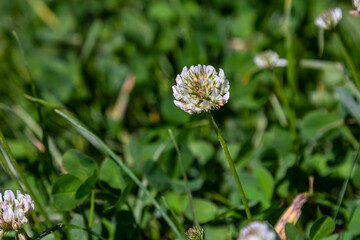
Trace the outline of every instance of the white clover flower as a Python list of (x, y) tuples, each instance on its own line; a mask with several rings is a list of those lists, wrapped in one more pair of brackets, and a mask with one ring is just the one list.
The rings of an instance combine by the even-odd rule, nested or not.
[(240, 234), (238, 240), (274, 240), (276, 239), (276, 235), (274, 231), (270, 229), (269, 228), (267, 224), (265, 222), (255, 221), (256, 222), (252, 222), (245, 227), (241, 229)]
[(326, 30), (333, 29), (334, 29), (342, 18), (342, 12), (341, 8), (337, 7), (336, 8), (330, 9), (323, 12), (315, 19), (315, 25), (316, 25), (321, 28)]
[(229, 90), (230, 88), (229, 83), (225, 76), (224, 72), (220, 67), (218, 75), (215, 68), (209, 65), (197, 66), (191, 66), (190, 69), (184, 67), (180, 75), (177, 76), (176, 81), (177, 84), (172, 87), (174, 98), (175, 96), (174, 104), (189, 114), (198, 113), (220, 107), (227, 103), (230, 95)]
[(357, 10), (350, 10), (349, 13), (357, 17), (360, 17), (360, 0), (353, 0), (353, 4), (356, 9)]
[(4, 198), (0, 192), (0, 230), (4, 232), (2, 233), (13, 230), (18, 230), (22, 225), (28, 221), (27, 217), (34, 209), (34, 202), (28, 194), (23, 195), (20, 191), (17, 191), (17, 196), (16, 200), (13, 192), (7, 189), (4, 194)]
[(267, 50), (259, 54), (254, 57), (254, 63), (261, 69), (272, 69), (276, 67), (283, 67), (287, 66), (288, 63), (286, 59), (283, 59), (279, 58), (279, 56), (275, 51), (271, 50)]

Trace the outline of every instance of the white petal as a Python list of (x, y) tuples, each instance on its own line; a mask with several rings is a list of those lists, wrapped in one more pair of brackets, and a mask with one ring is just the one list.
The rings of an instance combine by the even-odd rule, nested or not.
[(176, 106), (182, 109), (185, 107), (185, 104), (182, 102), (175, 100), (173, 101)]
[(315, 25), (316, 25), (321, 28), (325, 29), (329, 29), (330, 26), (329, 25), (325, 23), (324, 19), (320, 16), (316, 18), (315, 21)]
[(3, 213), (3, 219), (5, 222), (10, 224), (11, 223), (14, 221), (14, 215), (13, 211), (10, 206), (6, 205), (5, 209)]
[(286, 59), (278, 59), (278, 61), (277, 61), (275, 66), (279, 67), (283, 67), (287, 66), (288, 62)]
[(223, 104), (227, 103), (230, 96), (230, 93), (228, 92), (223, 96), (222, 100), (223, 98)]
[(254, 59), (254, 63), (260, 68), (267, 68), (268, 66), (267, 60), (266, 62), (263, 58), (262, 58), (259, 56), (255, 56)]
[(6, 190), (4, 194), (4, 204), (6, 205), (11, 204), (11, 206), (14, 202), (15, 198), (14, 193), (10, 190)]

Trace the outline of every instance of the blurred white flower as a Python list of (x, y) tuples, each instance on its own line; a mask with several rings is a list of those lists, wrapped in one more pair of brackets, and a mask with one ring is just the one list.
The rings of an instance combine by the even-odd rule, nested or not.
[(337, 7), (336, 8), (330, 9), (323, 12), (315, 19), (315, 25), (316, 25), (321, 28), (326, 30), (333, 29), (334, 29), (342, 18), (342, 12), (341, 8)]
[(219, 74), (217, 74), (215, 68), (209, 65), (190, 66), (190, 69), (184, 67), (180, 75), (177, 76), (176, 81), (177, 84), (172, 87), (174, 98), (175, 96), (174, 104), (189, 114), (198, 113), (220, 107), (227, 103), (230, 95), (229, 91), (230, 87), (223, 70), (219, 68)]
[(26, 217), (34, 210), (34, 203), (29, 194), (22, 195), (20, 191), (17, 191), (17, 199), (11, 190), (6, 190), (3, 198), (0, 192), (0, 228), (2, 231), (2, 233), (13, 230), (18, 230), (22, 225), (28, 221)]
[(360, 17), (360, 0), (353, 0), (353, 4), (356, 9), (357, 10), (350, 10), (349, 13), (357, 17)]
[(255, 221), (256, 222), (252, 222), (245, 227), (241, 229), (240, 234), (238, 240), (274, 240), (276, 239), (276, 235), (274, 231), (270, 229), (269, 228), (267, 224), (265, 222)]
[(263, 52), (262, 52), (254, 57), (254, 62), (259, 68), (264, 69), (272, 69), (276, 67), (283, 67), (287, 66), (288, 63), (286, 59), (283, 59), (279, 58), (279, 56), (275, 51), (271, 50), (267, 50)]

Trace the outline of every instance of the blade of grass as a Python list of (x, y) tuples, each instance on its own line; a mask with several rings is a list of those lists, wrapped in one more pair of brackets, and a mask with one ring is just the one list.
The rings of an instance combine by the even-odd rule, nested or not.
[(196, 214), (195, 208), (194, 206), (192, 194), (189, 186), (188, 179), (186, 174), (184, 165), (180, 151), (174, 136), (170, 128), (168, 131), (175, 147), (177, 153), (181, 168), (182, 173), (184, 180), (186, 190), (189, 200), (189, 202), (193, 217), (195, 225), (199, 225), (199, 223)]
[(59, 22), (56, 16), (52, 10), (41, 0), (26, 0), (33, 9), (38, 16), (50, 27), (54, 29), (57, 23)]
[(351, 60), (350, 56), (343, 43), (340, 36), (335, 32), (334, 31), (334, 35), (337, 42), (343, 54), (345, 60), (348, 66), (349, 67), (352, 74), (352, 76), (357, 87), (360, 91), (360, 82), (359, 78), (357, 74), (357, 71), (352, 60)]
[(164, 196), (163, 195), (162, 200), (164, 204), (169, 210), (175, 221), (175, 223), (180, 230), (181, 232), (185, 232), (185, 230), (178, 219), (174, 211), (169, 205)]
[[(45, 162), (45, 168), (48, 168), (49, 171), (54, 172), (55, 172), (51, 156), (49, 149), (49, 146), (48, 135), (45, 122), (43, 116), (40, 104), (36, 102), (35, 103), (36, 110), (37, 112), (39, 125), (41, 126), (42, 131), (42, 135), (41, 140), (45, 148), (44, 156)], [(17, 34), (15, 30), (13, 30), (12, 33), (18, 44), (24, 63), (26, 72), (27, 72), (28, 82), (30, 83), (31, 87), (32, 94), (34, 98), (38, 98), (39, 94), (37, 89), (29, 67), (28, 63), (26, 59), (24, 50), (21, 43), (20, 39)], [(39, 3), (42, 3), (42, 0), (38, 0)]]
[(286, 54), (288, 62), (288, 65), (286, 69), (287, 73), (287, 78), (289, 82), (293, 95), (294, 97), (296, 93), (297, 85), (295, 75), (295, 64), (293, 40), (293, 34), (291, 22), (291, 12), (292, 0), (285, 0), (285, 30), (285, 34)]
[(357, 148), (355, 156), (353, 159), (351, 167), (348, 175), (342, 187), (340, 192), (336, 209), (333, 216), (333, 220), (335, 221), (337, 217), (339, 211), (345, 194), (349, 180), (350, 180), (352, 173), (357, 161), (359, 154), (360, 148), (360, 144), (358, 144), (358, 148)]
[(178, 238), (180, 239), (184, 239), (183, 235), (181, 234), (179, 230), (163, 209), (158, 202), (136, 176), (123, 162), (120, 157), (119, 157), (98, 137), (93, 133), (86, 128), (79, 120), (61, 110), (55, 109), (54, 111), (66, 120), (84, 137), (92, 144), (100, 150), (104, 152), (110, 156), (135, 183), (145, 194), (155, 207), (160, 213)]

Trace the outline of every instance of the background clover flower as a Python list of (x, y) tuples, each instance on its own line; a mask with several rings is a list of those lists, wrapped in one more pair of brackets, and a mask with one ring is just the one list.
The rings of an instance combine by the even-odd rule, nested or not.
[(283, 67), (287, 66), (288, 63), (286, 59), (283, 59), (279, 58), (279, 54), (272, 50), (267, 50), (263, 52), (254, 57), (254, 63), (261, 69), (272, 69), (276, 67)]
[(191, 66), (190, 69), (184, 67), (180, 75), (177, 76), (176, 81), (177, 84), (172, 87), (174, 98), (175, 96), (174, 104), (178, 107), (190, 114), (206, 111), (223, 106), (228, 100), (230, 95), (229, 90), (230, 88), (229, 83), (225, 76), (224, 72), (220, 67), (218, 75), (215, 68), (209, 65), (197, 66)]
[(350, 10), (349, 13), (357, 17), (360, 17), (360, 0), (353, 0), (353, 4), (356, 9), (357, 10)]
[(326, 30), (333, 29), (334, 29), (342, 18), (342, 12), (341, 8), (337, 7), (336, 8), (330, 9), (323, 12), (315, 19), (315, 25), (316, 25), (321, 28)]
[(238, 240), (274, 240), (276, 239), (276, 235), (274, 231), (270, 229), (269, 229), (268, 225), (265, 222), (255, 221), (249, 224), (245, 227), (241, 229), (240, 234)]
[(23, 195), (20, 191), (17, 191), (17, 199), (14, 194), (11, 190), (6, 190), (3, 198), (0, 192), (0, 229), (4, 232), (14, 230), (18, 230), (23, 224), (27, 222), (27, 217), (34, 209), (34, 202), (28, 194)]

